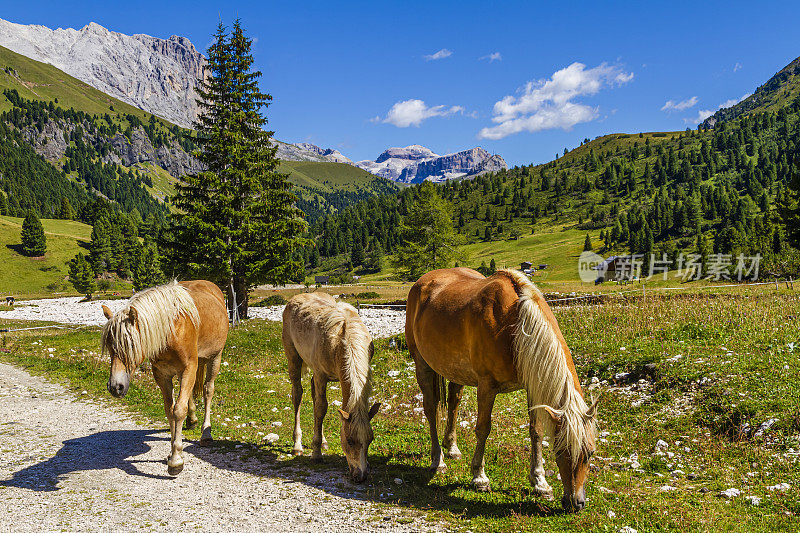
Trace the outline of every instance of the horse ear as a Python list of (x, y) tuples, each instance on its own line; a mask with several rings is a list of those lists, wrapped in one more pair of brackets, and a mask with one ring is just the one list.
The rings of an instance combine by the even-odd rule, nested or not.
[(587, 418), (592, 419), (596, 418), (598, 406), (602, 395), (601, 393), (596, 399), (590, 396), (591, 404), (586, 414)]
[(111, 310), (104, 304), (102, 304), (102, 308), (104, 315), (107, 319), (111, 319), (113, 316), (113, 314)]
[(135, 324), (138, 320), (138, 312), (135, 307), (130, 307), (128, 312), (128, 316), (130, 321)]
[(551, 417), (553, 424), (557, 425), (561, 423), (562, 418), (562, 414), (558, 411), (547, 405), (539, 405), (532, 408), (535, 409), (542, 409), (547, 412), (547, 414)]
[(380, 404), (379, 402), (374, 404), (373, 405), (370, 409), (368, 414), (368, 418), (371, 420), (378, 412), (381, 406), (381, 402)]
[(341, 416), (344, 420), (349, 420), (350, 416), (350, 414), (340, 408), (338, 410)]

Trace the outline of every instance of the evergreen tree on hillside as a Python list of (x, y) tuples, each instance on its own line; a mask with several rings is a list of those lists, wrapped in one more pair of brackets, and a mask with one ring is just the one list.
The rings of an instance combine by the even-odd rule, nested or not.
[(273, 132), (263, 130), (266, 120), (260, 112), (271, 102), (271, 96), (260, 91), (257, 82), (262, 73), (252, 70), (251, 40), (246, 37), (238, 19), (228, 37), (224, 24), (220, 23), (208, 53), (209, 76), (198, 91), (200, 112), (196, 125), (200, 150), (197, 155), (207, 170), (195, 176), (185, 176), (183, 182), (178, 184), (175, 204), (181, 211), (175, 215), (177, 264), (186, 266), (185, 274), (210, 278), (227, 291), (230, 302), (236, 301), (239, 317), (247, 317), (248, 289), (259, 283), (281, 283), (302, 277), (302, 267), (293, 251), (305, 242), (299, 235), (306, 229), (287, 175), (278, 173), (277, 147), (270, 143)]
[(91, 299), (91, 296), (95, 289), (94, 276), (91, 266), (82, 253), (78, 253), (68, 264), (69, 270), (69, 280), (77, 292), (85, 295), (87, 300)]
[(27, 256), (34, 257), (43, 256), (46, 251), (46, 238), (42, 224), (38, 217), (30, 210), (24, 220), (22, 226), (21, 237), (23, 254)]
[(406, 279), (414, 280), (427, 271), (448, 266), (457, 253), (455, 248), (460, 241), (459, 237), (454, 230), (451, 216), (452, 206), (440, 197), (432, 183), (424, 182), (418, 187), (418, 195), (408, 213), (403, 219), (400, 230), (403, 243), (397, 250), (393, 263), (398, 272)]
[(372, 243), (370, 250), (369, 260), (366, 265), (367, 269), (373, 272), (380, 272), (382, 268), (383, 259), (384, 255), (383, 249), (379, 240), (375, 239)]
[(8, 200), (5, 194), (1, 191), (0, 192), (0, 215), (8, 215), (9, 213), (9, 205)]
[(70, 202), (66, 197), (62, 197), (60, 210), (59, 214), (59, 218), (65, 220), (73, 220), (75, 217), (75, 212)]
[(585, 238), (583, 250), (586, 251), (590, 251), (593, 249), (590, 237), (591, 236), (587, 233)]
[(111, 262), (111, 250), (110, 225), (107, 219), (102, 215), (94, 224), (91, 235), (91, 240), (89, 246), (89, 262), (96, 277), (107, 271)]
[(351, 255), (350, 260), (354, 268), (360, 266), (364, 263), (365, 256), (363, 247), (360, 241), (356, 240), (353, 244), (351, 248)]
[(157, 250), (155, 244), (151, 242), (146, 242), (141, 252), (138, 263), (133, 274), (133, 280), (134, 290), (138, 292), (144, 289), (163, 283), (164, 277), (160, 265), (160, 258)]

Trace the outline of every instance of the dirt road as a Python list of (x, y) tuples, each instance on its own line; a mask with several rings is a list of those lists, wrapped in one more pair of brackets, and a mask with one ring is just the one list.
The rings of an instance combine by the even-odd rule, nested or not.
[(187, 441), (184, 472), (174, 479), (166, 475), (165, 460), (170, 447), (165, 423), (141, 425), (124, 411), (80, 395), (9, 365), (0, 364), (0, 530), (25, 531), (115, 531), (143, 530), (264, 531), (411, 531), (430, 530), (433, 526), (421, 518), (409, 516), (407, 510), (386, 507), (359, 499), (359, 489), (343, 479), (341, 473), (328, 471), (299, 471), (275, 466), (254, 458), (246, 459), (245, 446), (238, 450), (220, 447), (202, 448)]

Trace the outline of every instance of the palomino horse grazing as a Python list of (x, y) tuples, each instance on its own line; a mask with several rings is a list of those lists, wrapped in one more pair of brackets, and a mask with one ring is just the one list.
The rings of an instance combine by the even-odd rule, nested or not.
[[(103, 312), (108, 319), (102, 334), (103, 352), (108, 351), (112, 357), (108, 390), (114, 397), (123, 397), (127, 393), (131, 374), (146, 358), (151, 360), (154, 377), (162, 392), (166, 414), (170, 424), (171, 436), (171, 453), (167, 461), (169, 475), (178, 475), (183, 469), (182, 425), (188, 414), (187, 429), (193, 428), (198, 421), (193, 395), (203, 392), (205, 413), (202, 429), (201, 445), (211, 442), (211, 403), (214, 392), (214, 381), (219, 372), (222, 352), (228, 335), (228, 317), (223, 294), (217, 286), (210, 282), (201, 280), (167, 284), (148, 289), (134, 295), (124, 309), (114, 314), (103, 304)], [(176, 375), (179, 379), (180, 389), (177, 400), (173, 400), (173, 379)]]
[(328, 406), (326, 393), (328, 381), (341, 381), (343, 409), (339, 409), (341, 421), (341, 444), (347, 460), (351, 476), (358, 482), (364, 481), (368, 473), (367, 450), (374, 437), (370, 422), (381, 406), (378, 402), (368, 409), (368, 402), (371, 391), (371, 370), (370, 363), (374, 350), (371, 337), (355, 309), (347, 303), (337, 303), (330, 295), (323, 293), (301, 293), (291, 298), (284, 309), (282, 338), (288, 362), (289, 375), (292, 383), (292, 397), (294, 410), (293, 455), (303, 454), (299, 412), (303, 392), (301, 378), (304, 369), (309, 367), (314, 371), (311, 382), (315, 423), (312, 444), (312, 459), (322, 460), (322, 450), (328, 448), (323, 432), (323, 422)]
[[(473, 484), (477, 490), (488, 491), (490, 483), (484, 469), (485, 444), (491, 427), (491, 413), (496, 395), (524, 388), (527, 394), (532, 455), (530, 481), (537, 493), (552, 497), (552, 490), (545, 478), (542, 457), (543, 429), (554, 437), (554, 449), (564, 489), (562, 504), (566, 510), (581, 510), (585, 504), (584, 484), (588, 474), (589, 460), (595, 449), (595, 428), (596, 402), (590, 407), (585, 403), (570, 352), (549, 307), (538, 290), (521, 272), (502, 270), (488, 278), (471, 269), (456, 268), (429, 272), (421, 277), (411, 289), (407, 300), (406, 339), (416, 364), (416, 377), (423, 393), (423, 408), (429, 423), (432, 443), (432, 468), (443, 472), (445, 465), (437, 434), (437, 408), (446, 401), (448, 414), (443, 444), (449, 457), (457, 458), (461, 456), (456, 443), (455, 420), (464, 385), (477, 386), (478, 416), (475, 432), (477, 441), (472, 462)], [(445, 391), (445, 379), (451, 381)]]

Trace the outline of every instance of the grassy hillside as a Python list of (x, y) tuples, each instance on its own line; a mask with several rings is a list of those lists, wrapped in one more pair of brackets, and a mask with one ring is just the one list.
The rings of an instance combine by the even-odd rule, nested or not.
[(767, 111), (775, 111), (793, 101), (800, 96), (800, 58), (797, 58), (762, 85), (756, 89), (754, 93), (741, 102), (728, 108), (721, 109), (703, 122), (704, 126), (712, 127), (717, 123), (733, 120), (744, 115)]
[(22, 295), (28, 296), (45, 295), (56, 293), (74, 293), (71, 285), (64, 280), (68, 274), (67, 261), (71, 260), (79, 251), (87, 252), (81, 247), (90, 241), (91, 226), (74, 221), (42, 219), (47, 241), (47, 252), (43, 258), (31, 258), (21, 255), (18, 245), (21, 243), (21, 229), (22, 219), (0, 215), (0, 264), (2, 264), (2, 275), (0, 275), (0, 296), (11, 295), (17, 296)]

